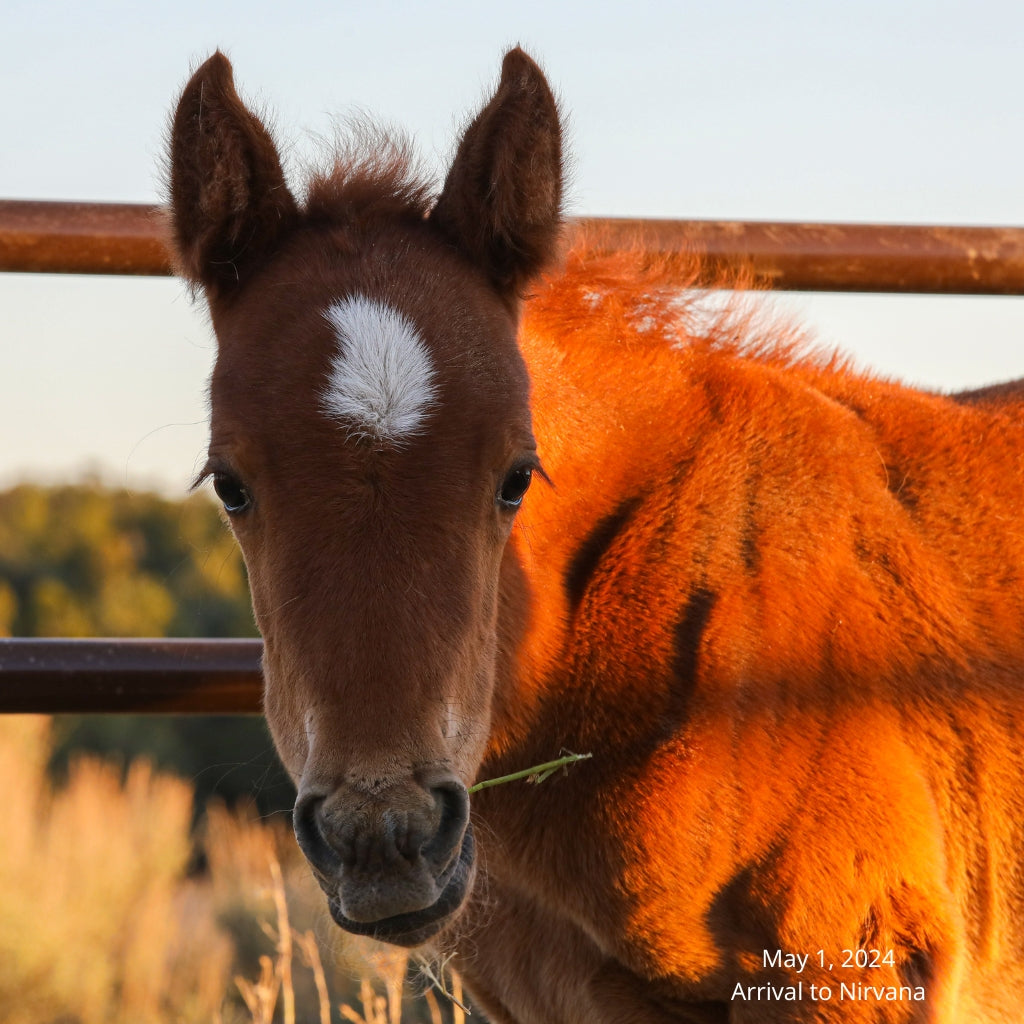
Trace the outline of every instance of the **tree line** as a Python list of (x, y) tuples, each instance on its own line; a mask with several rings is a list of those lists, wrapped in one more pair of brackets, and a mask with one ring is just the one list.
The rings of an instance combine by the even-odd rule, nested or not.
[(233, 539), (212, 502), (202, 493), (177, 502), (152, 494), (111, 489), (95, 484), (49, 487), (25, 483), (0, 494), (0, 635), (45, 637), (256, 636), (242, 561)]

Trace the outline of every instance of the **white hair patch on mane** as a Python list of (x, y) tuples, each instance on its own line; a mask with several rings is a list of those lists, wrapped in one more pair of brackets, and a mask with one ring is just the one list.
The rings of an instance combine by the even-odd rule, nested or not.
[(436, 401), (435, 371), (420, 333), (409, 319), (385, 303), (355, 295), (332, 304), (324, 314), (336, 333), (338, 347), (331, 363), (327, 386), (322, 395), (322, 408), (326, 414), (347, 424), (351, 435), (395, 442), (420, 430), (427, 411)]

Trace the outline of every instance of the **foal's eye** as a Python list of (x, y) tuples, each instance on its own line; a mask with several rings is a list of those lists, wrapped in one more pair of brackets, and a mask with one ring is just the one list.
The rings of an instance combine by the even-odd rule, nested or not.
[(507, 474), (498, 493), (498, 499), (499, 503), (509, 509), (517, 509), (521, 504), (524, 496), (530, 485), (532, 478), (532, 468), (528, 466), (520, 466), (513, 469)]
[(215, 492), (223, 504), (225, 511), (230, 515), (237, 515), (246, 511), (251, 506), (251, 496), (243, 484), (235, 477), (226, 473), (216, 473), (213, 478), (213, 484)]

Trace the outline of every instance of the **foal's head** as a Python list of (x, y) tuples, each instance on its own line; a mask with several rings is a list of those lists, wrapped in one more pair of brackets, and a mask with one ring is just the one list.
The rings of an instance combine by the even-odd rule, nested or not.
[(504, 551), (517, 509), (538, 465), (530, 418), (527, 375), (516, 345), (517, 306), (522, 289), (552, 255), (560, 225), (560, 134), (555, 104), (541, 72), (520, 50), (507, 54), (497, 92), (465, 132), (437, 203), (410, 175), (401, 151), (384, 146), (313, 180), (302, 204), (288, 191), (275, 143), (234, 91), (230, 63), (218, 53), (199, 68), (182, 95), (173, 124), (169, 184), (174, 237), (182, 273), (206, 293), (219, 348), (211, 385), (211, 440), (206, 467), (245, 555), (255, 612), (265, 643), (266, 713), (281, 757), (298, 786), (295, 830), (342, 927), (404, 944), (426, 940), (460, 906), (473, 878), (474, 854), (467, 791), (483, 756), (500, 653), (498, 621)]

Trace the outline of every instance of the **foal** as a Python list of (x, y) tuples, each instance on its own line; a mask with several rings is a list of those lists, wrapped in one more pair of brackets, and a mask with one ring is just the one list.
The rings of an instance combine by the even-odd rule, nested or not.
[[(301, 201), (288, 189), (271, 135), (235, 94), (229, 62), (217, 53), (193, 75), (174, 116), (170, 163), (171, 219), (181, 272), (206, 294), (219, 348), (211, 385), (211, 438), (207, 468), (246, 558), (256, 618), (264, 638), (265, 709), (280, 755), (298, 787), (294, 829), (342, 929), (449, 952), (495, 1023), (1014, 1021), (1024, 994), (1020, 680), (1024, 639), (1021, 389), (947, 398), (852, 374), (841, 362), (803, 355), (787, 333), (728, 311), (715, 321), (685, 303), (673, 262), (575, 252), (552, 274), (561, 224), (562, 167), (559, 116), (544, 76), (522, 51), (508, 52), (495, 94), (466, 129), (439, 195), (413, 175), (402, 148), (382, 141), (309, 180)], [(538, 788), (509, 783), (468, 796), (471, 784), (551, 759), (564, 747), (594, 758)]]

